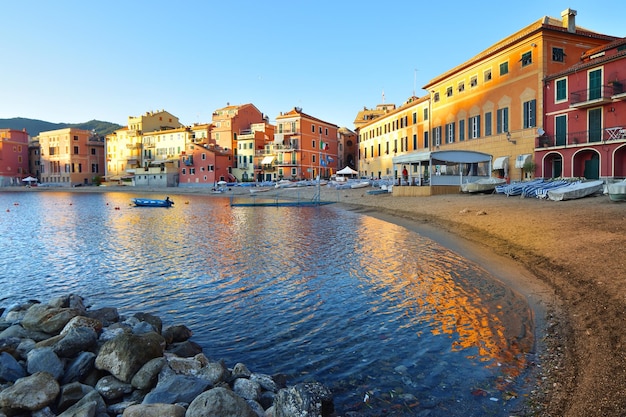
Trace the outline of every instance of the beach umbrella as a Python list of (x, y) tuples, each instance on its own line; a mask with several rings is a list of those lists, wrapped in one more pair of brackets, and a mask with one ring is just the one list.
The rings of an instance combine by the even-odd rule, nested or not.
[(226, 181), (222, 180), (220, 181), (218, 181), (217, 184), (220, 185), (226, 185), (227, 183)]
[(21, 180), (24, 182), (28, 182), (30, 186), (31, 182), (36, 182), (37, 180), (37, 179), (31, 176), (29, 176)]

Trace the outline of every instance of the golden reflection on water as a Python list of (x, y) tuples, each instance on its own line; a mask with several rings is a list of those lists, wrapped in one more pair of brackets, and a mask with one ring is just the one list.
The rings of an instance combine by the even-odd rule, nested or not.
[[(389, 289), (378, 294), (382, 297), (387, 297), (389, 302), (395, 302), (407, 320), (405, 326), (422, 329), (418, 324), (425, 323), (433, 336), (447, 335), (451, 340), (451, 350), (456, 351), (469, 350), (468, 358), (473, 358), (490, 366), (501, 366), (504, 373), (511, 377), (518, 376), (524, 368), (526, 361), (525, 355), (531, 351), (534, 345), (531, 316), (519, 318), (519, 312), (528, 310), (523, 300), (515, 294), (506, 298), (515, 300), (505, 306), (501, 305), (502, 293), (509, 291), (487, 278), (489, 273), (452, 252), (430, 241), (413, 254), (397, 246), (395, 233), (411, 233), (404, 229), (369, 217), (362, 217), (358, 236), (362, 248), (367, 248), (370, 252), (362, 266), (364, 276), (376, 276), (380, 280), (378, 285)], [(390, 274), (381, 274), (378, 270), (380, 261), (388, 265)], [(385, 233), (378, 232), (381, 227), (386, 228)]]

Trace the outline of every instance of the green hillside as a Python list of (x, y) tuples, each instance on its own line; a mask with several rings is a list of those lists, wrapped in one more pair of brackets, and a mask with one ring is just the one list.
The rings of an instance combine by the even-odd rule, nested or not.
[(0, 129), (8, 129), (21, 130), (25, 129), (31, 137), (37, 136), (41, 132), (66, 128), (71, 127), (87, 130), (94, 130), (100, 136), (104, 136), (122, 127), (120, 125), (104, 121), (92, 120), (87, 122), (75, 124), (63, 123), (54, 123), (35, 119), (31, 119), (18, 117), (19, 118), (4, 119), (0, 119)]

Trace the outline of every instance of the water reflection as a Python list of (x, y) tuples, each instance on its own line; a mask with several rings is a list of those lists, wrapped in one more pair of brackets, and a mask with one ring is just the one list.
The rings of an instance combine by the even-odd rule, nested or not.
[(130, 207), (127, 193), (83, 194), (45, 192), (0, 194), (0, 209), (18, 199), (20, 204), (1, 216), (0, 269), (7, 272), (0, 281), (8, 289), (3, 302), (29, 298), (47, 298), (73, 291), (88, 297), (93, 306), (118, 305), (124, 313), (147, 311), (161, 315), (168, 324), (186, 323), (209, 357), (225, 359), (229, 365), (242, 361), (257, 372), (288, 374), (293, 382), (316, 379), (333, 388), (338, 408), (373, 416), (393, 409), (392, 415), (412, 415), (416, 408), (428, 408), (433, 415), (506, 415), (506, 405), (471, 395), (478, 388), (499, 399), (501, 390), (512, 390), (525, 365), (525, 354), (533, 347), (531, 316), (524, 301), (493, 280), (484, 270), (429, 240), (398, 226), (329, 206), (316, 208), (230, 207), (226, 198), (174, 195), (175, 207), (168, 210)]

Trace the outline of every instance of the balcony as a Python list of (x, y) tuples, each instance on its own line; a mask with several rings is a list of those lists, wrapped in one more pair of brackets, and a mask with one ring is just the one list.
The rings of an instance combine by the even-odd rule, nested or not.
[(620, 96), (623, 96), (623, 83), (616, 81), (609, 84), (584, 90), (577, 91), (570, 93), (570, 108), (583, 108), (590, 107), (612, 102), (614, 97), (621, 98)]
[(126, 148), (132, 150), (137, 149), (141, 149), (142, 145), (141, 143), (136, 143), (132, 144), (126, 144)]
[(545, 135), (536, 138), (535, 148), (559, 148), (574, 147), (583, 145), (585, 146), (604, 143), (610, 141), (621, 141), (626, 142), (626, 126), (614, 126), (608, 128), (586, 131), (576, 132), (572, 132), (565, 135)]

